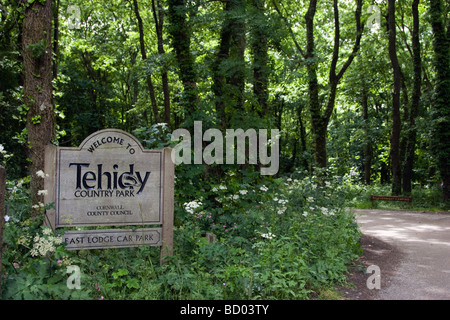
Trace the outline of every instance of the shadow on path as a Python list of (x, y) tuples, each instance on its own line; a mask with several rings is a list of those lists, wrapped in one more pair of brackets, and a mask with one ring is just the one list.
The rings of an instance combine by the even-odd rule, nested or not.
[[(437, 213), (379, 210), (355, 210), (358, 223), (362, 232), (360, 243), (364, 253), (351, 270), (348, 282), (354, 284), (354, 288), (339, 288), (345, 299), (370, 300), (421, 300), (450, 299), (450, 213)], [(381, 271), (381, 289), (367, 289), (367, 280), (372, 274), (363, 272), (371, 265), (377, 265)]]

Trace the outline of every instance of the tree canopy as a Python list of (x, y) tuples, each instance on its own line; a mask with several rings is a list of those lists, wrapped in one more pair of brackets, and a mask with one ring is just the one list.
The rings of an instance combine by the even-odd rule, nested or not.
[(1, 123), (0, 142), (11, 155), (8, 159), (9, 175), (18, 177), (42, 167), (37, 157), (43, 145), (53, 142), (63, 146), (77, 146), (90, 132), (109, 127), (119, 128), (136, 134), (150, 145), (156, 135), (167, 138), (170, 131), (179, 128), (192, 129), (193, 121), (203, 121), (203, 128), (280, 129), (280, 174), (288, 174), (298, 170), (312, 172), (320, 167), (337, 176), (356, 171), (359, 182), (367, 184), (374, 182), (392, 183), (392, 194), (411, 193), (411, 185), (443, 184), (444, 198), (449, 199), (449, 77), (450, 5), (445, 1), (393, 0), (383, 1), (341, 0), (328, 1), (306, 0), (295, 1), (277, 0), (113, 0), (109, 1), (61, 0), (3, 1), (1, 5), (0, 37), (1, 69), (0, 89)]

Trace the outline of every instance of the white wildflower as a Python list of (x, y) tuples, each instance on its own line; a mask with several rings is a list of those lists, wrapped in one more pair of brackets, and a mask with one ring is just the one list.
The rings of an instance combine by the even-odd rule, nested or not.
[(221, 190), (225, 190), (228, 188), (226, 186), (222, 185), (220, 185), (219, 188)]
[(268, 239), (272, 239), (277, 236), (273, 234), (269, 232), (270, 233), (262, 234), (261, 233), (261, 237)]
[(45, 178), (46, 177), (45, 173), (41, 170), (40, 170), (36, 172), (36, 174), (38, 177)]
[(184, 204), (185, 209), (188, 213), (193, 214), (195, 210), (196, 209), (202, 205), (202, 203), (194, 200), (194, 201), (189, 202)]
[(246, 190), (239, 190), (239, 192), (241, 195), (245, 195), (249, 192)]
[(32, 256), (45, 256), (49, 253), (54, 253), (56, 250), (56, 245), (60, 245), (62, 242), (62, 238), (55, 236), (51, 236), (52, 232), (51, 228), (44, 228), (42, 237), (36, 234), (33, 240), (34, 244), (30, 252)]
[(48, 194), (48, 190), (38, 190), (37, 194), (40, 195), (47, 195)]
[(324, 207), (322, 207), (321, 210), (324, 215), (329, 215), (330, 214), (328, 210), (328, 208)]
[(11, 218), (7, 215), (5, 215), (4, 218), (5, 222), (8, 222), (10, 219)]
[(264, 185), (260, 187), (260, 190), (265, 192), (268, 191), (268, 188)]

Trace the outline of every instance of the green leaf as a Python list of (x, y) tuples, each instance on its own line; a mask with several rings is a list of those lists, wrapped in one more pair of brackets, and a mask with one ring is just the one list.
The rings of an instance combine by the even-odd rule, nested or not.
[(139, 287), (139, 283), (138, 279), (134, 278), (133, 278), (127, 281), (127, 287), (129, 288), (133, 288), (138, 289)]

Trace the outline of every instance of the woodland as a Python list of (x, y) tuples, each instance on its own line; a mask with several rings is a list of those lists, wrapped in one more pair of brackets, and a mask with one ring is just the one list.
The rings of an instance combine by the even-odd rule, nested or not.
[[(302, 299), (330, 297), (330, 286), (345, 279), (346, 266), (360, 254), (359, 233), (348, 207), (368, 207), (370, 194), (412, 196), (414, 209), (448, 210), (450, 196), (450, 3), (446, 0), (107, 0), (0, 0), (0, 164), (7, 169), (7, 188), (2, 296), (8, 299), (105, 299)], [(37, 253), (38, 240), (32, 241), (35, 231), (48, 238), (50, 234), (42, 225), (43, 210), (52, 204), (43, 204), (44, 184), (38, 172), (44, 171), (44, 149), (47, 144), (76, 147), (91, 133), (107, 128), (119, 128), (136, 136), (148, 150), (175, 146), (170, 134), (181, 127), (193, 131), (195, 121), (201, 121), (204, 129), (279, 129), (279, 170), (275, 176), (260, 176), (258, 165), (240, 164), (186, 164), (175, 167), (175, 236), (177, 245), (171, 264), (158, 266), (157, 256), (148, 248), (68, 253), (59, 242), (48, 251)], [(62, 265), (69, 262), (85, 267), (82, 280), (85, 290), (66, 290)], [(217, 243), (209, 244), (203, 236), (212, 231), (217, 237)], [(133, 264), (123, 252), (133, 253)]]

